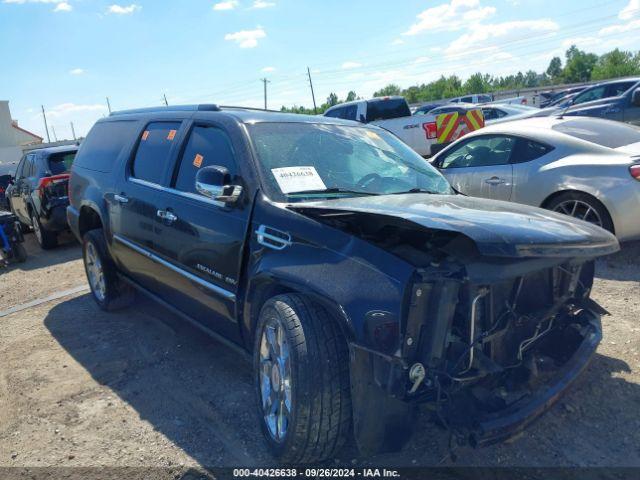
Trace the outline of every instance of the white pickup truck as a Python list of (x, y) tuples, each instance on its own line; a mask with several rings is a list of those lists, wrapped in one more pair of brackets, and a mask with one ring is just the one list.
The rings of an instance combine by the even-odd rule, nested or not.
[(481, 110), (471, 110), (467, 107), (461, 106), (457, 115), (448, 114), (439, 119), (437, 115), (412, 115), (409, 107), (404, 97), (396, 96), (374, 98), (369, 100), (359, 100), (339, 104), (328, 109), (324, 114), (325, 116), (357, 121), (363, 123), (371, 123), (391, 132), (425, 158), (435, 154), (445, 146), (463, 135), (482, 127), (484, 123)]

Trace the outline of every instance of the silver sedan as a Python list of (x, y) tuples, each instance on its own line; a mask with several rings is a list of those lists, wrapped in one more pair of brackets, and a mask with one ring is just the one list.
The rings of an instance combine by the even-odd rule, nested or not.
[(614, 232), (620, 241), (640, 239), (640, 129), (623, 123), (587, 117), (549, 117), (525, 119), (488, 126), (465, 136), (438, 153), (432, 160), (433, 165), (441, 171), (455, 189), (466, 195), (503, 200), (541, 207), (576, 217)]

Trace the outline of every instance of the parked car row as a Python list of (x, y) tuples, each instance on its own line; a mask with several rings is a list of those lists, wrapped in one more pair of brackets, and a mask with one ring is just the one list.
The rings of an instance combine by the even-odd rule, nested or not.
[(4, 193), (6, 205), (17, 218), (24, 229), (33, 229), (38, 242), (43, 249), (54, 248), (57, 244), (57, 237), (60, 232), (68, 229), (66, 218), (66, 208), (69, 202), (67, 188), (70, 169), (75, 157), (78, 148), (76, 145), (44, 148), (30, 151), (21, 160), (17, 166), (14, 175), (9, 175)]
[[(67, 216), (72, 231), (83, 244), (84, 263), (93, 298), (102, 309), (112, 310), (131, 303), (134, 289), (150, 296), (224, 342), (253, 356), (257, 412), (266, 442), (276, 457), (285, 463), (309, 463), (331, 458), (352, 434), (363, 453), (399, 450), (412, 435), (418, 404), (426, 404), (458, 440), (482, 445), (511, 438), (549, 408), (580, 374), (600, 343), (602, 308), (589, 298), (594, 275), (593, 259), (619, 250), (615, 236), (594, 224), (526, 205), (457, 194), (440, 172), (390, 132), (375, 123), (381, 118), (368, 111), (366, 122), (201, 105), (119, 112), (97, 122), (83, 143), (72, 168)], [(513, 149), (532, 156), (563, 149), (553, 134), (540, 146), (527, 140), (528, 129), (469, 146), (496, 125), (465, 136), (435, 157), (443, 171), (488, 152), (490, 159), (499, 156), (510, 169)], [(622, 166), (622, 155), (610, 154)]]

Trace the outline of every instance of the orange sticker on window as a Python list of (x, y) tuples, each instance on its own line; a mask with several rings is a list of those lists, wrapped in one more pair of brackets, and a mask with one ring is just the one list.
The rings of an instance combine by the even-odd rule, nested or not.
[(198, 168), (200, 168), (202, 164), (204, 158), (202, 155), (198, 154), (196, 154), (194, 159), (193, 161), (193, 165)]
[(144, 131), (142, 136), (142, 140), (145, 141), (146, 141), (148, 137), (150, 132), (148, 131)]
[(175, 130), (170, 130), (167, 137), (167, 140), (171, 141), (175, 138), (177, 131)]

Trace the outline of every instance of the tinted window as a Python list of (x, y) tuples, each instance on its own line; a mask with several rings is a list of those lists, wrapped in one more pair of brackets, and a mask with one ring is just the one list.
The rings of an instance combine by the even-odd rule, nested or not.
[(605, 85), (597, 87), (585, 91), (575, 97), (574, 104), (577, 104), (597, 100), (604, 98), (607, 89)]
[(487, 95), (479, 95), (478, 97), (478, 101), (482, 103), (491, 102), (492, 100), (491, 96)]
[(67, 173), (70, 171), (72, 165), (76, 155), (75, 151), (71, 152), (67, 152), (59, 153), (51, 155), (48, 159), (48, 168), (52, 175), (57, 175)]
[(473, 98), (470, 96), (465, 96), (467, 97), (462, 97), (460, 101), (466, 103), (473, 103)]
[(543, 156), (553, 150), (553, 147), (548, 146), (528, 139), (520, 139), (514, 155), (512, 159), (512, 163), (522, 163), (534, 160)]
[(167, 168), (171, 148), (181, 124), (180, 122), (157, 122), (148, 124), (142, 134), (132, 166), (132, 176), (138, 179), (157, 184), (161, 184)]
[(440, 168), (453, 168), (480, 167), (498, 165), (505, 165), (509, 163), (511, 155), (516, 143), (516, 138), (497, 135), (490, 136), (481, 136), (468, 140), (451, 151), (446, 154), (439, 163)]
[(593, 122), (582, 119), (577, 119), (559, 123), (553, 126), (553, 130), (606, 147), (613, 148), (618, 148), (627, 145), (640, 142), (640, 129), (636, 127), (620, 122), (606, 121)]
[(378, 120), (392, 119), (407, 116), (411, 116), (410, 110), (405, 100), (401, 98), (397, 99), (390, 98), (386, 100), (375, 100), (367, 102), (367, 114), (366, 121), (370, 122)]
[(231, 144), (226, 133), (219, 128), (202, 126), (195, 126), (191, 133), (184, 152), (174, 186), (178, 190), (186, 192), (197, 193), (195, 186), (195, 180), (197, 172), (204, 167), (213, 165), (226, 167), (233, 176), (237, 173), (237, 169)]
[(20, 162), (16, 170), (16, 174), (15, 175), (16, 179), (19, 179), (23, 177), (24, 175), (24, 167), (26, 163), (26, 157), (24, 157)]
[(342, 108), (336, 108), (332, 110), (325, 113), (324, 116), (334, 118), (340, 118), (340, 115), (342, 111)]
[(349, 120), (356, 120), (357, 112), (357, 105), (352, 105), (350, 106), (345, 108), (344, 111), (344, 115), (342, 118)]
[(607, 96), (618, 96), (624, 93), (636, 84), (636, 82), (620, 82), (622, 83), (617, 83), (609, 85), (609, 91), (607, 92)]
[(125, 147), (131, 144), (135, 136), (136, 131), (135, 127), (137, 122), (131, 121), (110, 121), (96, 123), (89, 133), (87, 138), (83, 141), (73, 165), (85, 168), (106, 173), (111, 172), (113, 166)]
[(482, 110), (485, 121), (488, 120), (492, 120), (500, 118), (500, 115), (498, 114), (499, 110), (492, 108), (483, 108)]
[(7, 187), (11, 178), (11, 175), (0, 175), (0, 188), (4, 189), (5, 188)]

